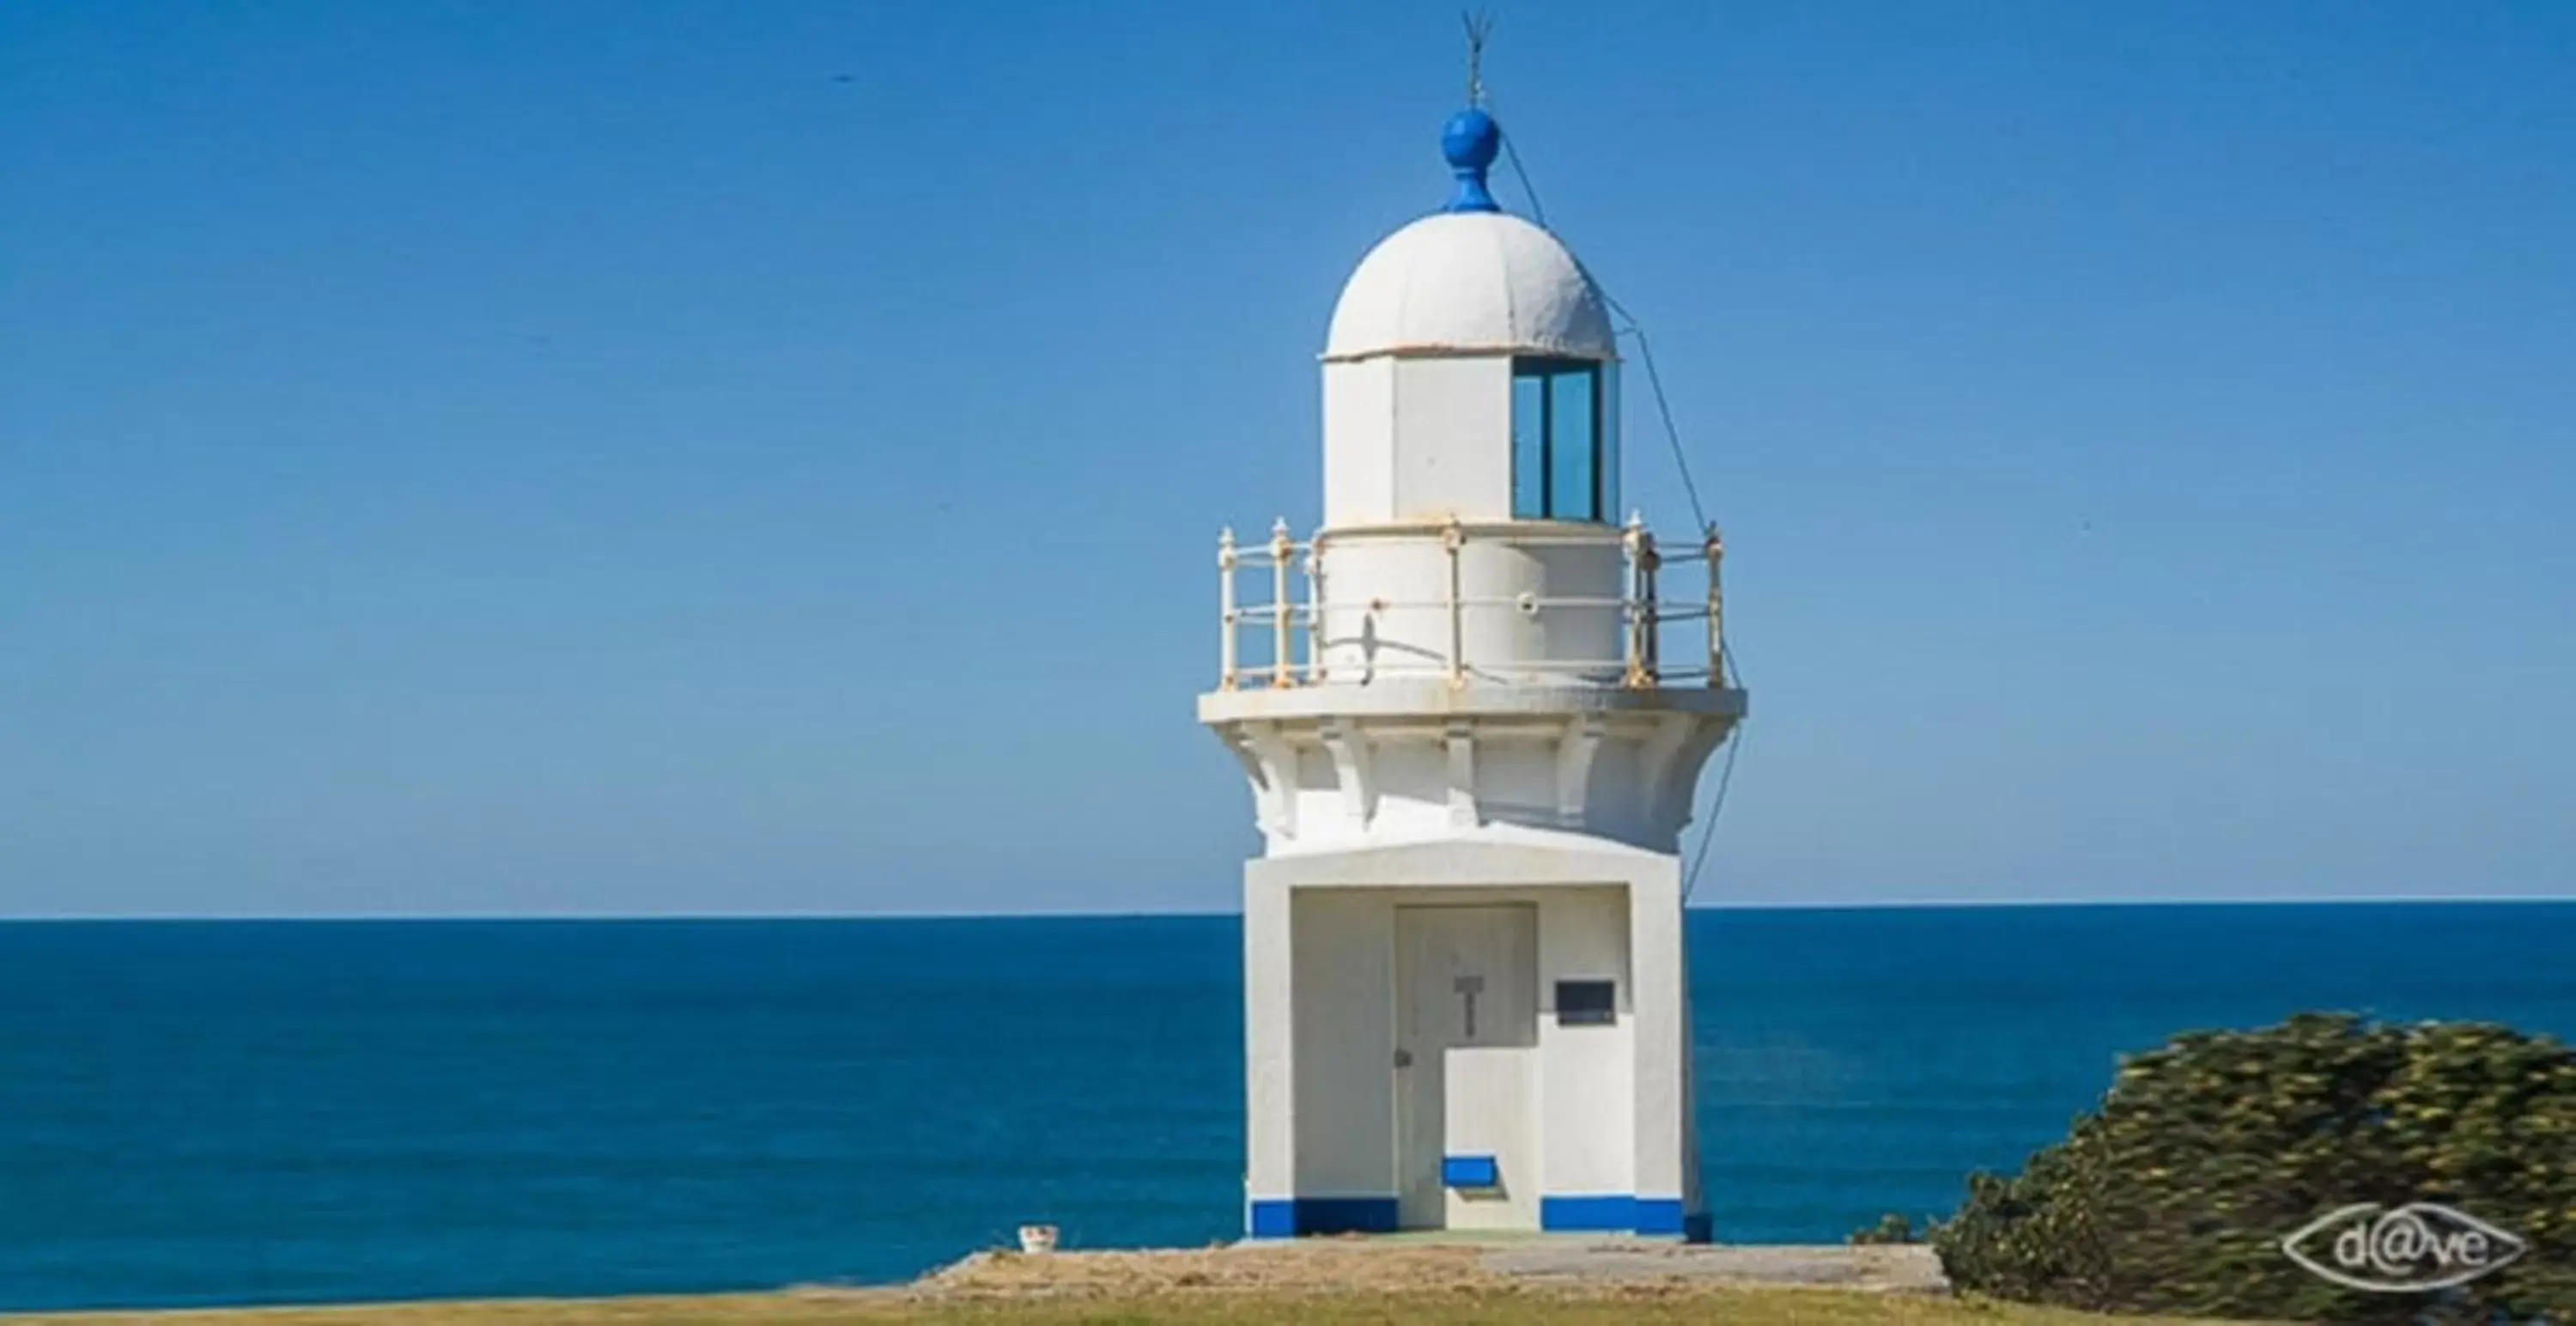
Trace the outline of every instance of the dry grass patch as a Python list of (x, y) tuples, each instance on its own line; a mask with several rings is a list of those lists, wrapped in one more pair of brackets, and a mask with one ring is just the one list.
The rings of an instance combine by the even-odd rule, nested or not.
[(112, 1321), (164, 1326), (865, 1326), (899, 1322), (981, 1326), (1596, 1326), (1720, 1323), (1756, 1326), (2156, 1326), (2156, 1322), (1909, 1293), (1731, 1283), (1648, 1274), (1619, 1279), (1532, 1279), (1493, 1270), (1492, 1247), (1455, 1243), (1313, 1239), (1190, 1250), (1064, 1252), (1034, 1257), (1002, 1252), (978, 1254), (903, 1288), (814, 1287), (764, 1294), (559, 1300), (460, 1301), (326, 1307), (0, 1318), (0, 1326), (95, 1326)]
[(1444, 1291), (1298, 1291), (1184, 1286), (1154, 1293), (1051, 1293), (1036, 1295), (823, 1291), (690, 1297), (416, 1303), (372, 1306), (0, 1318), (13, 1325), (131, 1322), (154, 1326), (859, 1326), (897, 1322), (979, 1326), (1501, 1326), (1649, 1326), (1724, 1323), (1734, 1326), (2159, 1326), (2187, 1326), (2167, 1319), (2121, 1318), (1971, 1301), (1813, 1289), (1760, 1289), (1663, 1286), (1580, 1291), (1465, 1287)]
[(1148, 1297), (1177, 1291), (1342, 1292), (1356, 1290), (1432, 1292), (1508, 1288), (1509, 1281), (1479, 1266), (1481, 1248), (1463, 1244), (1394, 1244), (1380, 1241), (1323, 1238), (1264, 1244), (1220, 1245), (1198, 1250), (1086, 1251), (1027, 1256), (1009, 1252), (981, 1252), (923, 1278), (914, 1289), (943, 1297), (1038, 1296)]

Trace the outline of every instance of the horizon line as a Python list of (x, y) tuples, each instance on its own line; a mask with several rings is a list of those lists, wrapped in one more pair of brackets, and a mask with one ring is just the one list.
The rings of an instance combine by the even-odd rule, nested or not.
[[(835, 921), (1123, 920), (1240, 917), (1240, 910), (1035, 910), (978, 912), (897, 911), (655, 912), (575, 911), (490, 912), (210, 913), (0, 914), (0, 924), (241, 924), (598, 922), (607, 923)], [(2566, 894), (2394, 895), (2338, 895), (2314, 897), (2179, 898), (2048, 898), (1825, 900), (1804, 901), (1734, 900), (1684, 904), (1688, 912), (1773, 911), (1965, 910), (2096, 908), (2576, 904), (2576, 893)]]

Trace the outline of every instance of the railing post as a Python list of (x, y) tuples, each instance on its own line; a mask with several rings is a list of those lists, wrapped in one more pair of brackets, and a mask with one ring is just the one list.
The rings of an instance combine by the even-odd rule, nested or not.
[(1660, 556), (1653, 534), (1647, 532), (1642, 535), (1643, 547), (1644, 610), (1643, 625), (1644, 685), (1651, 687), (1660, 685), (1660, 610), (1659, 587)]
[(1463, 658), (1463, 620), (1461, 556), (1465, 537), (1462, 525), (1453, 514), (1443, 532), (1442, 544), (1447, 558), (1447, 608), (1449, 620), (1449, 640), (1447, 666), (1449, 683), (1453, 688), (1463, 686), (1465, 680)]
[(1629, 568), (1628, 625), (1622, 686), (1639, 689), (1654, 685), (1656, 677), (1656, 605), (1655, 570), (1657, 559), (1652, 535), (1645, 529), (1641, 514), (1632, 512), (1623, 534), (1623, 547)]
[(1725, 688), (1721, 572), (1723, 542), (1717, 526), (1713, 523), (1707, 527), (1705, 549), (1707, 572), (1707, 620), (1708, 684), (1714, 688)]
[(1322, 679), (1322, 571), (1320, 559), (1323, 530), (1319, 527), (1309, 539), (1304, 563), (1306, 586), (1305, 638), (1306, 642), (1306, 677), (1308, 684), (1319, 684)]
[(1284, 517), (1275, 520), (1269, 547), (1273, 582), (1272, 611), (1274, 634), (1274, 658), (1271, 684), (1275, 687), (1293, 687), (1291, 637), (1292, 604), (1288, 590), (1293, 546)]
[(1626, 583), (1623, 593), (1623, 656), (1622, 687), (1633, 688), (1642, 687), (1642, 650), (1638, 626), (1643, 596), (1643, 584), (1641, 572), (1643, 527), (1641, 514), (1633, 512), (1624, 526), (1621, 543), (1626, 574)]
[(1218, 564), (1220, 571), (1220, 690), (1234, 690), (1237, 686), (1237, 601), (1235, 580), (1237, 553), (1234, 531), (1229, 526), (1221, 530), (1218, 552)]

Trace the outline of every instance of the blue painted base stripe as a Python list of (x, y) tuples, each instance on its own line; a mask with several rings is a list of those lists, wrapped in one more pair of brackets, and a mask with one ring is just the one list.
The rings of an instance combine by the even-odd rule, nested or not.
[(1254, 1199), (1248, 1205), (1246, 1228), (1252, 1238), (1272, 1238), (1351, 1233), (1392, 1233), (1398, 1228), (1398, 1201), (1392, 1197), (1306, 1197), (1282, 1199)]
[[(1542, 1196), (1540, 1206), (1541, 1230), (1564, 1232), (1631, 1232), (1648, 1236), (1679, 1237), (1692, 1242), (1709, 1242), (1712, 1230), (1707, 1214), (1688, 1212), (1679, 1198), (1640, 1198), (1626, 1194)], [(1246, 1230), (1251, 1238), (1274, 1238), (1353, 1233), (1392, 1233), (1398, 1229), (1398, 1200), (1390, 1197), (1313, 1197), (1252, 1199), (1247, 1206)]]
[(1295, 1235), (1294, 1201), (1284, 1200), (1256, 1200), (1249, 1202), (1246, 1224), (1248, 1236), (1254, 1238), (1289, 1238)]
[(1542, 1230), (1572, 1232), (1633, 1232), (1643, 1235), (1677, 1237), (1703, 1242), (1708, 1241), (1708, 1217), (1686, 1212), (1680, 1198), (1640, 1198), (1625, 1194), (1541, 1197), (1540, 1224)]
[(1539, 1224), (1543, 1230), (1577, 1232), (1629, 1232), (1635, 1229), (1637, 1202), (1631, 1195), (1599, 1195), (1595, 1196), (1542, 1196)]

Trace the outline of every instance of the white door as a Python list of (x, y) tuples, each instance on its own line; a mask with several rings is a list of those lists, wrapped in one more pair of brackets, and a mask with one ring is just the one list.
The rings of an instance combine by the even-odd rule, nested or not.
[[(1400, 1225), (1409, 1228), (1537, 1228), (1538, 1211), (1535, 1068), (1537, 1036), (1536, 907), (1528, 904), (1462, 906), (1400, 906), (1395, 917), (1398, 986), (1395, 1077)], [(1452, 1189), (1443, 1182), (1445, 1157), (1492, 1158), (1500, 1172), (1497, 1186)]]

